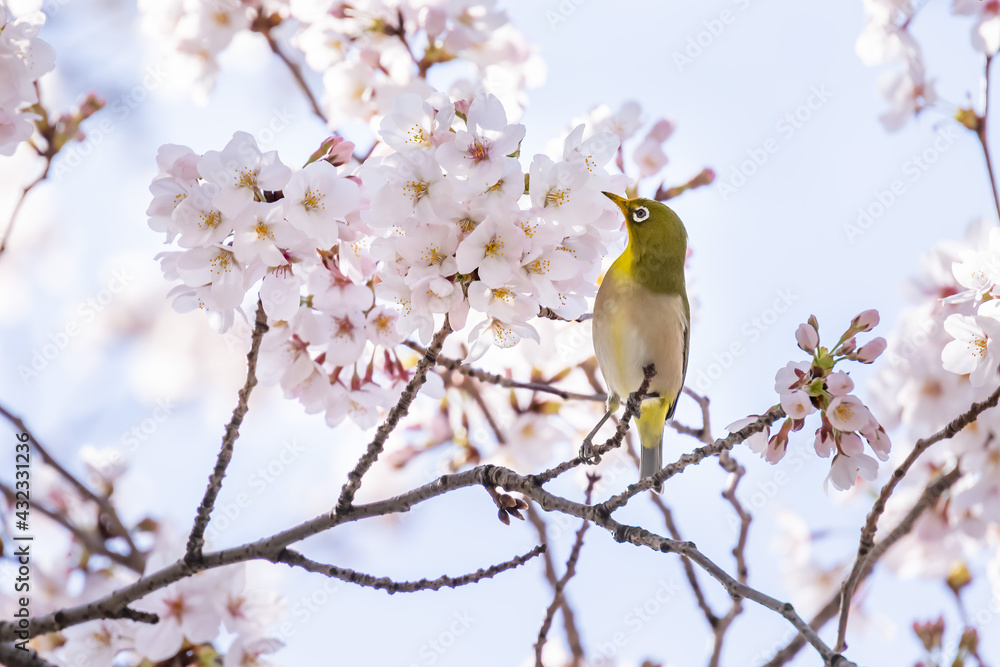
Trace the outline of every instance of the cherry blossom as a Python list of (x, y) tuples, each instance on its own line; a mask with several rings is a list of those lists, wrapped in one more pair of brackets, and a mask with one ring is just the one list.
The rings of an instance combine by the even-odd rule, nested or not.
[(212, 203), (227, 216), (235, 217), (264, 190), (279, 190), (287, 183), (291, 173), (290, 169), (281, 163), (275, 151), (261, 153), (253, 136), (245, 132), (236, 132), (233, 138), (222, 151), (207, 151), (198, 161), (199, 176), (218, 189)]
[(971, 30), (971, 39), (973, 47), (988, 55), (995, 55), (1000, 49), (1000, 4), (994, 0), (988, 0), (984, 2), (975, 0), (955, 0), (953, 4), (953, 11), (958, 14), (975, 16), (975, 20)]
[(813, 445), (816, 455), (825, 458), (835, 454), (829, 478), (838, 490), (850, 489), (859, 475), (866, 479), (877, 473), (877, 461), (863, 453), (865, 440), (880, 460), (887, 460), (891, 443), (884, 428), (857, 396), (853, 395), (854, 383), (846, 372), (834, 369), (837, 364), (846, 361), (869, 363), (879, 356), (886, 347), (885, 339), (876, 338), (856, 350), (856, 335), (873, 330), (880, 320), (877, 310), (867, 310), (855, 317), (831, 350), (820, 345), (818, 322), (814, 316), (796, 329), (795, 336), (800, 348), (812, 355), (810, 362), (790, 362), (775, 374), (775, 389), (787, 417), (776, 434), (769, 437), (766, 448), (754, 445), (753, 449), (772, 465), (782, 459), (789, 445), (790, 434), (803, 428), (806, 420), (812, 413), (820, 412), (820, 427), (816, 430)]
[[(945, 369), (958, 374), (969, 374), (972, 386), (982, 386), (996, 376), (1000, 359), (998, 347), (1000, 340), (1000, 320), (992, 312), (988, 314), (971, 316), (955, 314), (949, 316), (944, 322), (944, 329), (955, 338), (943, 348), (941, 358)], [(995, 312), (996, 308), (989, 309)]]
[(40, 116), (26, 108), (38, 102), (35, 82), (55, 67), (55, 53), (51, 46), (37, 37), (46, 19), (45, 14), (39, 11), (29, 13), (19, 18), (11, 16), (4, 6), (0, 6), (0, 155), (9, 156), (13, 155), (20, 143), (30, 138), (34, 130), (33, 121)]

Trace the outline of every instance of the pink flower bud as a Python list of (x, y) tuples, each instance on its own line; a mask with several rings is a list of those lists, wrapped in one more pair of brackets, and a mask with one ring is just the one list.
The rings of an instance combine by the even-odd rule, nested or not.
[(819, 341), (818, 333), (812, 325), (808, 324), (800, 324), (795, 333), (795, 337), (799, 347), (810, 354), (814, 353)]
[(870, 309), (863, 312), (853, 319), (851, 325), (854, 330), (858, 332), (862, 332), (869, 331), (875, 327), (879, 322), (879, 314), (877, 310), (873, 309)]
[(457, 114), (461, 117), (467, 117), (471, 104), (468, 100), (458, 100), (454, 102), (454, 106)]
[(335, 166), (340, 166), (348, 163), (352, 157), (355, 148), (355, 144), (340, 137), (334, 137), (324, 158), (326, 160)]
[(666, 119), (661, 119), (652, 126), (648, 133), (647, 137), (661, 143), (665, 142), (672, 134), (674, 129), (674, 124), (672, 120)]
[(826, 389), (834, 396), (842, 396), (851, 392), (854, 387), (854, 383), (846, 373), (841, 371), (837, 371), (830, 374), (826, 380)]
[(423, 19), (424, 26), (428, 37), (432, 40), (445, 31), (447, 23), (448, 16), (446, 12), (439, 8), (428, 8), (424, 14)]
[(856, 353), (855, 358), (862, 363), (871, 363), (881, 355), (885, 350), (887, 346), (887, 340), (881, 337), (877, 337), (860, 348)]
[(843, 432), (840, 438), (840, 446), (843, 453), (851, 457), (859, 455), (863, 453), (864, 445), (859, 435), (853, 432)]
[(835, 442), (832, 436), (832, 431), (825, 425), (816, 431), (816, 438), (814, 444), (814, 448), (817, 454), (821, 457), (826, 458), (835, 451)]
[(834, 352), (834, 354), (843, 355), (848, 355), (852, 353), (856, 348), (856, 340), (853, 336), (839, 346)]

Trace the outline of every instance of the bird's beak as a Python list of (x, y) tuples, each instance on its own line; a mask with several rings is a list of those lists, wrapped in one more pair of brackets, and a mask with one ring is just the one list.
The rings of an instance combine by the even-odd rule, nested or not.
[(627, 214), (628, 200), (625, 198), (615, 194), (606, 191), (602, 191), (602, 195), (603, 194), (614, 202), (615, 202), (625, 215), (627, 220)]

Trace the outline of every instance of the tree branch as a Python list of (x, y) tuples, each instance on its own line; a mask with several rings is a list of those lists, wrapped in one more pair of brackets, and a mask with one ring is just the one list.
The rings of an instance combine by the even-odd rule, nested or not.
[(990, 83), (989, 78), (993, 55), (986, 55), (984, 77), (984, 112), (978, 119), (975, 131), (981, 145), (987, 168), (998, 221), (1000, 223), (1000, 195), (998, 191), (997, 183), (987, 139), (987, 124), (989, 104)]
[(487, 568), (480, 569), (475, 572), (457, 577), (443, 576), (433, 580), (426, 579), (410, 582), (397, 582), (385, 577), (377, 577), (352, 570), (324, 564), (314, 561), (293, 550), (285, 549), (281, 551), (273, 562), (282, 563), (301, 568), (362, 586), (385, 590), (391, 594), (399, 592), (411, 592), (429, 590), (436, 591), (444, 587), (454, 588), (478, 582), (519, 566), (546, 551), (545, 544), (537, 546), (526, 554)]
[(10, 667), (56, 667), (38, 655), (34, 650), (26, 651), (16, 648), (11, 644), (0, 643), (0, 664)]
[[(585, 534), (590, 524), (586, 519), (577, 532), (571, 552), (566, 564), (564, 575), (555, 583), (553, 599), (548, 607), (534, 647), (536, 667), (544, 667), (542, 660), (542, 651), (547, 639), (547, 635), (557, 609), (566, 606), (563, 592), (569, 580), (575, 575), (577, 562), (581, 551)], [(587, 473), (588, 482), (585, 494), (585, 504), (590, 505), (594, 485), (600, 479), (599, 475)], [(574, 654), (575, 662), (579, 662), (583, 657), (581, 649), (581, 655)]]
[(420, 388), (425, 382), (429, 367), (435, 363), (446, 338), (452, 330), (446, 314), (444, 323), (434, 336), (431, 344), (418, 363), (413, 376), (410, 380), (397, 403), (390, 411), (385, 420), (379, 427), (374, 438), (370, 443), (353, 470), (348, 475), (348, 480), (343, 487), (336, 505), (336, 513), (344, 513), (352, 504), (355, 496), (361, 485), (363, 477), (374, 464), (384, 448), (384, 444), (398, 423), (408, 412), (409, 407)]
[[(564, 595), (560, 604), (567, 640), (575, 657), (583, 658), (583, 651), (575, 621), (575, 615)], [(526, 512), (528, 520), (536, 529), (543, 544), (548, 545), (547, 528), (545, 521), (539, 514), (534, 505), (529, 503)], [(544, 566), (545, 576), (554, 591), (558, 584), (559, 578), (556, 574), (551, 550), (547, 549), (544, 555)]]
[(946, 427), (927, 438), (918, 440), (913, 449), (904, 461), (894, 472), (882, 489), (863, 527), (856, 559), (853, 568), (842, 584), (841, 604), (837, 644), (838, 650), (846, 650), (846, 633), (851, 600), (855, 591), (861, 571), (870, 552), (875, 546), (874, 538), (877, 530), (877, 524), (886, 507), (887, 502), (897, 486), (918, 458), (931, 446), (939, 441), (951, 438), (977, 419), (982, 412), (997, 405), (1000, 400), (1000, 387), (985, 400), (972, 405), (968, 411), (952, 420)]
[[(806, 638), (832, 667), (848, 667), (849, 663), (835, 653), (820, 640), (813, 627), (805, 624), (789, 604), (780, 602), (734, 579), (689, 542), (680, 542), (659, 536), (636, 526), (626, 526), (612, 519), (604, 505), (585, 505), (554, 495), (543, 488), (534, 475), (523, 476), (505, 468), (484, 464), (467, 471), (442, 476), (429, 483), (392, 498), (325, 513), (308, 521), (252, 543), (203, 555), (198, 563), (191, 565), (181, 560), (97, 600), (32, 619), (29, 632), (32, 637), (95, 619), (119, 617), (128, 604), (152, 592), (200, 571), (255, 559), (275, 561), (288, 545), (342, 524), (378, 516), (408, 511), (417, 504), (463, 487), (501, 488), (517, 492), (534, 501), (545, 511), (555, 511), (591, 521), (607, 531), (619, 542), (627, 542), (664, 552), (673, 552), (689, 559), (722, 584), (731, 595), (752, 600), (782, 615)], [(905, 519), (873, 550), (866, 569), (870, 569), (885, 550), (909, 531), (920, 514), (942, 494), (957, 478), (957, 469), (929, 487)], [(726, 449), (760, 429), (769, 417), (779, 418), (776, 409), (772, 409), (758, 421), (714, 444)], [(0, 642), (14, 640), (15, 624), (0, 621)], [(681, 468), (695, 461), (682, 458), (677, 464)], [(427, 366), (433, 361), (426, 356)]]
[[(955, 483), (960, 476), (958, 467), (926, 486), (919, 499), (895, 528), (882, 540), (877, 543), (870, 553), (858, 579), (859, 585), (871, 574), (877, 561), (900, 539), (911, 532), (917, 519), (940, 498), (943, 493)], [(776, 655), (762, 667), (779, 667), (791, 660), (805, 644), (800, 635), (776, 653)], [(812, 628), (818, 630), (837, 614), (842, 596), (838, 591), (809, 623)]]
[(294, 62), (285, 54), (281, 50), (275, 39), (270, 35), (270, 30), (267, 30), (262, 33), (267, 41), (268, 45), (272, 51), (287, 67), (291, 73), (296, 83), (307, 99), (313, 112), (324, 124), (328, 124), (328, 120), (303, 75), (300, 66)]
[(52, 156), (44, 155), (46, 160), (43, 172), (34, 180), (22, 189), (21, 193), (12, 211), (6, 228), (2, 237), (0, 237), (0, 257), (5, 252), (9, 238), (12, 232), (19, 212), (29, 192), (46, 178), (52, 162)]
[[(606, 401), (607, 396), (603, 394), (581, 394), (558, 389), (548, 384), (532, 382), (520, 382), (464, 364), (462, 361), (438, 355), (437, 364), (447, 369), (484, 382), (507, 388), (522, 389), (552, 394), (567, 400), (580, 400), (600, 402)], [(421, 354), (425, 354), (427, 349), (412, 341), (404, 341), (404, 345)]]
[(0, 405), (0, 414), (10, 422), (20, 432), (26, 433), (29, 437), (29, 441), (45, 463), (51, 467), (87, 500), (95, 503), (99, 509), (99, 521), (102, 521), (113, 535), (124, 539), (129, 548), (129, 554), (124, 557), (128, 560), (128, 567), (138, 573), (143, 573), (145, 566), (145, 557), (135, 544), (129, 531), (123, 524), (114, 506), (107, 497), (97, 494), (64, 467), (52, 456), (35, 435), (27, 426), (22, 419), (12, 414), (4, 406)]
[[(737, 569), (737, 580), (745, 585), (748, 580), (748, 570), (745, 553), (752, 517), (743, 507), (736, 495), (736, 490), (745, 473), (745, 468), (733, 459), (728, 451), (724, 451), (720, 453), (720, 465), (731, 474), (722, 495), (732, 506), (740, 520), (740, 528), (736, 544), (732, 550)], [(735, 619), (742, 611), (742, 599), (734, 598), (726, 615), (720, 619), (718, 625), (714, 627), (713, 649), (708, 667), (718, 667), (720, 661), (725, 635)]]
[[(628, 430), (630, 420), (639, 413), (641, 404), (640, 397), (646, 394), (651, 380), (655, 373), (653, 366), (649, 364), (644, 370), (644, 378), (637, 391), (630, 395), (626, 403), (626, 408), (621, 420), (617, 423), (615, 433), (601, 445), (591, 446), (588, 439), (595, 435), (593, 431), (585, 440), (579, 456), (533, 477), (538, 484), (544, 484), (567, 471), (584, 463), (599, 463), (603, 454), (620, 446)], [(585, 457), (583, 449), (590, 449)]]
[(239, 429), (247, 411), (250, 393), (257, 384), (256, 368), (262, 336), (268, 330), (267, 319), (262, 300), (258, 298), (255, 326), (252, 334), (250, 350), (247, 355), (247, 377), (244, 385), (238, 394), (238, 402), (230, 421), (225, 430), (221, 448), (202, 501), (200, 505), (188, 540), (184, 559), (190, 565), (200, 560), (204, 543), (204, 533), (208, 525), (215, 501), (221, 489), (228, 465), (232, 458), (235, 442), (239, 436)]
[[(132, 570), (137, 574), (142, 575), (142, 569), (137, 569), (137, 563), (127, 555), (120, 554), (109, 550), (99, 536), (91, 534), (72, 523), (64, 513), (53, 510), (35, 500), (31, 502), (31, 509), (37, 511), (62, 526), (74, 536), (82, 545), (86, 549), (93, 554), (105, 556), (116, 563)], [(14, 490), (0, 481), (0, 492), (12, 503), (16, 502), (17, 498)]]
[(690, 465), (696, 464), (707, 458), (731, 449), (751, 436), (769, 426), (786, 415), (780, 406), (775, 406), (761, 416), (754, 422), (724, 438), (716, 440), (711, 444), (696, 449), (690, 453), (682, 455), (677, 461), (667, 466), (654, 475), (631, 485), (622, 493), (607, 500), (600, 506), (609, 514), (624, 506), (631, 498), (647, 489), (660, 485), (668, 479), (681, 472)]

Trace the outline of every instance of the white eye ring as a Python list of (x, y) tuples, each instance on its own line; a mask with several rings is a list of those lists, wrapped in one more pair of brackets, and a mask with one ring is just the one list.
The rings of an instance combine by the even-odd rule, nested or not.
[(643, 206), (638, 206), (640, 207), (635, 208), (632, 214), (633, 221), (638, 223), (643, 222), (649, 218), (649, 212), (647, 208)]

